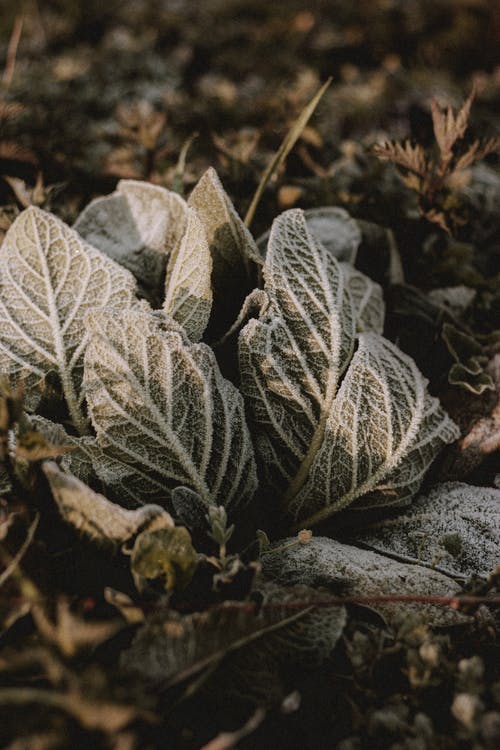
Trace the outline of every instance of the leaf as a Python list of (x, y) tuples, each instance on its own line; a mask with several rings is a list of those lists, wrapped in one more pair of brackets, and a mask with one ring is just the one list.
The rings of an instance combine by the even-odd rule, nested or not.
[[(277, 541), (270, 552), (262, 556), (263, 572), (278, 585), (327, 586), (331, 588), (348, 586), (348, 596), (375, 597), (383, 595), (440, 596), (453, 596), (460, 591), (460, 586), (452, 579), (442, 573), (417, 565), (398, 562), (380, 554), (348, 545), (326, 537), (315, 537), (306, 545), (296, 544), (296, 537)], [(463, 616), (451, 609), (421, 602), (415, 603), (373, 603), (369, 606), (374, 607), (390, 620), (401, 615), (401, 608), (424, 615), (435, 625), (448, 625), (463, 621)]]
[(214, 169), (210, 168), (203, 175), (193, 190), (187, 204), (196, 210), (206, 234), (212, 258), (212, 284), (214, 295), (214, 302), (208, 335), (210, 339), (217, 339), (228, 329), (236, 317), (243, 301), (253, 288), (255, 268), (262, 263), (260, 256), (252, 236), (238, 215), (223, 187)]
[(286, 211), (273, 222), (264, 270), (265, 289), (270, 299), (259, 320), (251, 320), (240, 334), (240, 365), (242, 388), (257, 429), (257, 443), (269, 480), (275, 487), (292, 496), (305, 479), (316, 451), (321, 443), (326, 419), (336, 394), (339, 381), (349, 362), (354, 344), (355, 315), (351, 298), (346, 289), (346, 280), (336, 260), (310, 234), (302, 210)]
[(32, 206), (20, 214), (7, 233), (0, 252), (0, 370), (25, 378), (26, 406), (30, 410), (36, 407), (44, 377), (54, 370), (58, 375), (73, 423), (82, 434), (88, 429), (81, 406), (82, 396), (80, 391), (84, 353), (88, 340), (84, 322), (87, 310), (112, 304), (126, 310), (134, 301), (135, 283), (131, 275), (81, 240), (80, 236), (55, 217)]
[[(419, 145), (413, 145), (408, 140), (402, 143), (395, 141), (387, 141), (381, 144), (375, 144), (373, 147), (373, 153), (381, 160), (390, 161), (402, 168), (411, 172), (424, 180), (427, 176), (430, 170), (430, 166), (427, 161), (424, 149)], [(416, 184), (416, 189), (419, 189), (420, 182)]]
[[(347, 211), (339, 207), (326, 206), (313, 209), (308, 209), (304, 211), (307, 226), (309, 231), (319, 243), (339, 261), (346, 261), (354, 265), (357, 252), (362, 240), (362, 235), (357, 221), (350, 217)], [(257, 245), (262, 256), (265, 256), (270, 233), (270, 230), (258, 238)]]
[(87, 317), (91, 341), (85, 360), (85, 383), (89, 409), (100, 449), (113, 461), (130, 468), (137, 482), (142, 482), (142, 495), (165, 504), (175, 486), (183, 485), (197, 492), (206, 507), (223, 504), (230, 512), (250, 499), (256, 487), (256, 474), (252, 447), (244, 416), (243, 401), (235, 387), (221, 376), (213, 352), (203, 344), (189, 344), (182, 330), (171, 321), (150, 313), (145, 307), (122, 312), (116, 310), (99, 311)]
[(358, 332), (369, 331), (373, 331), (381, 334), (384, 328), (385, 308), (382, 289), (380, 285), (372, 280), (367, 276), (356, 269), (348, 263), (340, 263), (342, 270), (347, 280), (347, 288), (350, 293), (354, 305), (356, 320), (356, 327)]
[[(317, 592), (305, 587), (284, 588), (269, 585), (260, 592), (263, 601), (258, 609), (249, 602), (228, 601), (203, 613), (183, 615), (171, 610), (165, 614), (153, 616), (138, 632), (130, 648), (123, 654), (122, 663), (126, 670), (142, 677), (147, 683), (167, 688), (193, 678), (209, 669), (220, 667), (222, 660), (231, 655), (224, 673), (224, 681), (216, 677), (214, 689), (226, 686), (231, 677), (239, 682), (239, 692), (251, 691), (258, 676), (254, 668), (266, 662), (269, 688), (269, 675), (276, 671), (279, 664), (294, 662), (310, 667), (317, 665), (329, 656), (342, 632), (346, 619), (344, 607), (334, 606), (314, 609), (314, 602), (328, 600), (328, 593)], [(247, 671), (252, 663), (254, 667), (253, 676)], [(298, 609), (295, 605), (296, 601), (302, 604)]]
[(428, 494), (417, 497), (404, 514), (375, 523), (355, 534), (355, 541), (377, 551), (413, 562), (423, 563), (457, 577), (469, 577), (476, 574), (487, 577), (499, 562), (500, 540), (500, 490), (486, 487), (477, 487), (458, 482), (450, 482), (434, 486)]
[(178, 194), (156, 185), (134, 180), (120, 180), (115, 192), (110, 195), (93, 200), (80, 215), (74, 225), (74, 229), (89, 243), (132, 272), (137, 279), (142, 294), (152, 302), (161, 304), (165, 270), (169, 254), (177, 247), (186, 231), (187, 221), (187, 204)]
[(158, 528), (156, 520), (155, 525), (151, 530), (141, 531), (135, 541), (131, 555), (131, 567), (138, 590), (141, 590), (145, 581), (162, 579), (166, 591), (182, 590), (190, 583), (198, 563), (198, 556), (192, 544), (191, 536), (185, 527), (162, 524)]
[(359, 335), (358, 348), (328, 416), (323, 441), (312, 465), (308, 481), (289, 506), (296, 516), (308, 515), (303, 524), (312, 525), (363, 497), (362, 507), (398, 505), (410, 499), (419, 488), (429, 465), (443, 445), (458, 437), (458, 429), (440, 408), (439, 401), (426, 393), (426, 382), (413, 361), (393, 344), (372, 332)]
[(473, 86), (472, 91), (456, 115), (450, 105), (445, 109), (441, 109), (436, 99), (432, 99), (431, 104), (431, 111), (433, 124), (434, 134), (439, 147), (442, 161), (448, 161), (452, 156), (452, 150), (457, 140), (463, 138), (467, 128), (472, 104), (476, 95), (476, 87)]
[(89, 487), (71, 474), (65, 473), (53, 461), (45, 461), (42, 468), (51, 488), (54, 499), (64, 520), (94, 541), (104, 544), (122, 544), (149, 528), (173, 528), (174, 523), (171, 517), (162, 507), (155, 505), (146, 505), (134, 510), (128, 510), (110, 501), (102, 495), (95, 492)]
[(327, 206), (304, 211), (308, 228), (317, 240), (322, 243), (327, 250), (339, 260), (354, 264), (357, 252), (362, 239), (361, 231), (357, 222), (342, 208)]
[(29, 416), (30, 424), (34, 431), (40, 434), (48, 444), (55, 446), (71, 446), (72, 450), (62, 456), (60, 463), (61, 467), (75, 476), (84, 483), (91, 485), (95, 482), (95, 471), (93, 462), (94, 456), (100, 452), (95, 438), (90, 436), (78, 437), (69, 434), (62, 425), (36, 414)]
[(354, 357), (354, 325), (382, 329), (383, 307), (380, 288), (349, 267), (338, 263), (312, 236), (300, 209), (283, 213), (273, 224), (264, 270), (265, 287), (270, 303), (261, 310), (260, 319), (250, 321), (240, 334), (240, 364), (242, 387), (255, 429), (256, 445), (269, 483), (282, 495), (284, 508), (306, 525), (318, 522), (370, 492), (364, 503), (388, 505), (405, 501), (416, 492), (429, 465), (442, 445), (458, 436), (456, 428), (441, 409), (438, 401), (425, 393), (426, 382), (411, 359), (375, 332), (360, 333)]
[(187, 227), (181, 242), (173, 249), (168, 265), (165, 284), (166, 295), (163, 307), (164, 312), (182, 325), (191, 341), (199, 341), (202, 337), (209, 319), (212, 305), (212, 292), (211, 281), (212, 259), (204, 228), (195, 211), (189, 207), (187, 211)]

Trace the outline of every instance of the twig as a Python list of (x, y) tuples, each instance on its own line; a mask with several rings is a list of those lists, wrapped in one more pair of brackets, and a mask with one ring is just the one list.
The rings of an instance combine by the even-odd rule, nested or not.
[(39, 516), (37, 515), (30, 526), (25, 540), (16, 554), (9, 562), (6, 568), (0, 576), (0, 586), (2, 586), (14, 572), (19, 564), (30, 545), (33, 539), (39, 520)]

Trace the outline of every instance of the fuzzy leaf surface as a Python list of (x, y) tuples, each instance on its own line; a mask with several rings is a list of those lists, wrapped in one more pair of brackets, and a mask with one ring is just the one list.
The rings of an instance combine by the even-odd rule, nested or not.
[(424, 563), (458, 577), (469, 577), (473, 575), (487, 576), (500, 563), (500, 489), (477, 487), (458, 482), (448, 482), (433, 487), (428, 494), (419, 496), (403, 514), (373, 524), (356, 534), (354, 539), (372, 549), (416, 562)]
[(375, 333), (366, 333), (359, 336), (358, 347), (328, 416), (323, 441), (313, 463), (308, 481), (289, 506), (296, 516), (304, 515), (317, 521), (361, 498), (363, 507), (398, 505), (410, 499), (418, 489), (431, 462), (443, 445), (458, 437), (458, 430), (442, 409), (438, 401), (427, 393), (426, 382), (413, 361), (393, 344)]
[(109, 458), (131, 468), (138, 479), (142, 478), (143, 496), (165, 502), (173, 488), (180, 485), (190, 488), (200, 496), (206, 507), (223, 504), (231, 511), (251, 498), (256, 487), (256, 473), (252, 446), (245, 420), (242, 398), (235, 387), (222, 377), (212, 351), (205, 344), (190, 344), (181, 328), (172, 321), (150, 313), (145, 307), (122, 313), (115, 310), (98, 312), (89, 316), (88, 323), (91, 339), (85, 361), (85, 380), (89, 410), (100, 447)]
[(183, 238), (173, 250), (168, 263), (165, 285), (165, 299), (163, 307), (165, 314), (176, 320), (184, 329), (191, 341), (199, 341), (202, 337), (209, 320), (212, 304), (212, 289), (211, 282), (212, 258), (204, 227), (195, 211), (190, 207), (187, 211), (187, 226)]
[(95, 492), (83, 482), (72, 475), (63, 472), (54, 461), (44, 461), (43, 470), (51, 488), (54, 499), (64, 520), (96, 542), (106, 544), (122, 544), (153, 524), (158, 528), (172, 528), (174, 524), (172, 519), (165, 509), (156, 505), (145, 505), (131, 511), (108, 500), (104, 495)]
[[(382, 329), (384, 310), (380, 287), (346, 264), (341, 264), (312, 236), (302, 211), (292, 209), (274, 220), (263, 274), (269, 303), (262, 307), (259, 320), (251, 320), (240, 334), (240, 366), (242, 386), (255, 431), (257, 448), (269, 482), (282, 496), (285, 509), (307, 524), (317, 522), (370, 493), (369, 504), (400, 504), (417, 492), (425, 471), (442, 445), (458, 436), (456, 427), (426, 390), (426, 383), (413, 361), (376, 332)], [(358, 335), (357, 350), (354, 356), (355, 328), (368, 330)]]
[[(361, 243), (362, 235), (357, 221), (351, 218), (347, 211), (338, 207), (325, 206), (304, 211), (304, 216), (309, 230), (316, 240), (322, 244), (328, 252), (338, 260), (354, 264), (358, 248)], [(260, 252), (265, 258), (270, 231), (258, 238), (257, 244)]]
[(337, 262), (310, 234), (302, 210), (292, 210), (284, 213), (275, 220), (271, 231), (264, 269), (265, 289), (270, 300), (258, 320), (251, 320), (242, 331), (240, 337), (240, 366), (242, 386), (257, 433), (257, 443), (270, 483), (293, 497), (307, 477), (312, 459), (322, 443), (326, 420), (336, 394), (339, 381), (351, 358), (355, 333), (355, 312), (351, 296), (346, 287), (346, 279)]
[[(453, 596), (460, 592), (460, 585), (447, 575), (422, 566), (396, 561), (378, 553), (348, 545), (326, 537), (314, 537), (307, 545), (298, 544), (296, 537), (277, 541), (270, 552), (262, 556), (263, 572), (278, 585), (301, 585), (313, 587), (326, 586), (342, 595), (366, 597), (395, 594), (417, 596)], [(396, 603), (373, 603), (369, 605), (374, 607), (389, 619), (401, 616), (402, 605), (410, 612), (423, 614), (435, 625), (448, 625), (463, 621), (461, 614), (448, 608), (424, 603), (406, 604)]]
[(7, 233), (0, 251), (0, 370), (24, 377), (26, 391), (26, 405), (29, 410), (36, 407), (44, 377), (52, 371), (57, 373), (74, 424), (81, 432), (85, 432), (85, 421), (81, 408), (81, 384), (84, 353), (88, 340), (84, 319), (90, 309), (114, 305), (127, 310), (134, 302), (135, 282), (131, 274), (85, 243), (78, 234), (54, 216), (34, 207), (29, 207), (17, 218)]
[(138, 281), (142, 294), (151, 301), (160, 304), (163, 297), (163, 282), (168, 256), (179, 244), (185, 232), (187, 224), (187, 204), (177, 193), (156, 185), (134, 180), (121, 180), (118, 184), (116, 191), (108, 196), (96, 198), (83, 211), (74, 224), (74, 229), (87, 241), (133, 273)]
[(195, 209), (205, 230), (212, 258), (212, 284), (214, 295), (214, 306), (209, 328), (209, 338), (217, 338), (226, 331), (237, 317), (241, 304), (253, 288), (254, 282), (255, 264), (261, 265), (261, 259), (253, 237), (239, 216), (224, 189), (214, 169), (210, 168), (203, 175), (193, 190), (187, 204)]
[(349, 263), (341, 263), (340, 266), (347, 279), (347, 287), (351, 295), (354, 307), (356, 320), (356, 327), (358, 332), (371, 331), (382, 334), (384, 326), (385, 312), (385, 307), (382, 289), (380, 285), (356, 269)]

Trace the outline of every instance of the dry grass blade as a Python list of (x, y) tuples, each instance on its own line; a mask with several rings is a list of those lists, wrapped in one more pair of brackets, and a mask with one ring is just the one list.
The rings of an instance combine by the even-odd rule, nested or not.
[(286, 158), (300, 137), (314, 111), (330, 84), (332, 79), (331, 76), (321, 87), (315, 95), (302, 111), (293, 126), (284, 139), (277, 152), (264, 172), (247, 212), (244, 221), (247, 227), (250, 227), (254, 217), (256, 209), (261, 198), (264, 190), (272, 176)]
[(239, 742), (257, 730), (265, 718), (267, 712), (260, 706), (255, 712), (241, 728), (232, 732), (223, 732), (203, 746), (202, 750), (231, 750), (237, 746)]
[(0, 576), (0, 586), (4, 586), (3, 585), (16, 569), (32, 542), (39, 522), (39, 516), (37, 515), (30, 526), (25, 540), (15, 555), (8, 563), (6, 568)]
[(466, 152), (457, 159), (454, 170), (455, 172), (466, 168), (479, 161), (489, 154), (496, 152), (500, 149), (500, 137), (492, 137), (485, 140), (475, 140)]

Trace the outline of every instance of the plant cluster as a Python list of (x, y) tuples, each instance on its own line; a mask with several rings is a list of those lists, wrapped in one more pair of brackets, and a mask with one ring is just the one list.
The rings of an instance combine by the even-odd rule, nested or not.
[[(486, 578), (495, 565), (499, 541), (498, 490), (446, 482), (415, 499), (431, 463), (445, 445), (459, 438), (459, 430), (427, 387), (414, 361), (384, 336), (384, 304), (381, 287), (354, 267), (361, 236), (358, 224), (343, 209), (289, 210), (276, 217), (268, 236), (256, 242), (239, 217), (213, 169), (207, 171), (187, 199), (158, 186), (125, 179), (112, 195), (92, 201), (71, 228), (53, 215), (31, 206), (9, 228), (0, 252), (0, 330), (2, 495), (10, 498), (48, 483), (62, 519), (94, 542), (129, 558), (136, 589), (153, 604), (153, 615), (124, 594), (107, 594), (129, 622), (142, 623), (131, 645), (121, 653), (121, 669), (166, 692), (187, 685), (186, 695), (217, 673), (224, 690), (261, 706), (283, 698), (287, 664), (318, 665), (331, 655), (347, 622), (339, 592), (371, 599), (389, 621), (398, 609), (383, 597), (393, 592), (419, 601), (430, 622), (440, 625), (462, 623), (468, 615), (437, 606), (433, 599), (455, 598), (470, 575)], [(335, 520), (348, 508), (356, 519), (347, 535)], [(305, 530), (328, 520), (323, 537)], [(62, 707), (71, 713), (68, 694), (55, 693)], [(37, 603), (34, 617), (46, 617)], [(131, 717), (119, 715), (120, 728)]]

